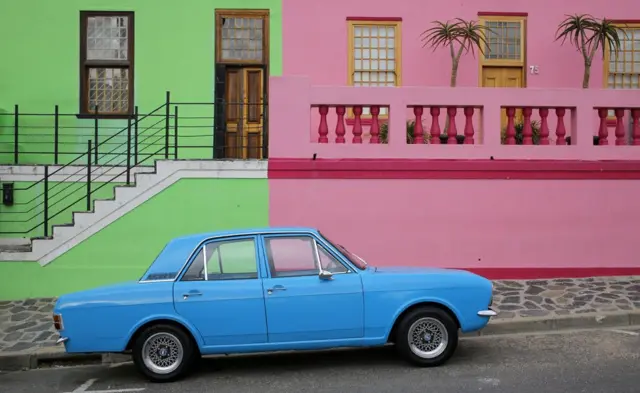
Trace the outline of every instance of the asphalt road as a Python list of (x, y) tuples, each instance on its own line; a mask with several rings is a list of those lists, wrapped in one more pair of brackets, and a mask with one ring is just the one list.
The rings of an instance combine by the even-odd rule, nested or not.
[(138, 391), (153, 393), (252, 393), (301, 393), (306, 392), (335, 393), (398, 393), (428, 392), (451, 393), (487, 392), (506, 393), (640, 393), (640, 327), (621, 331), (604, 330), (578, 331), (552, 334), (498, 336), (463, 340), (454, 358), (445, 366), (432, 369), (422, 369), (409, 366), (396, 357), (393, 346), (376, 349), (233, 357), (205, 359), (198, 370), (185, 380), (170, 384), (150, 384), (140, 377), (130, 363), (114, 366), (94, 366), (55, 368), (0, 374), (0, 393), (42, 393), (83, 392), (122, 393)]

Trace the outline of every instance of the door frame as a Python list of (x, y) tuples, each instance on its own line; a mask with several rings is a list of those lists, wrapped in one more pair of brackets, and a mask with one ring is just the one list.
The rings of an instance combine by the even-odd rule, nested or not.
[[(263, 72), (262, 98), (263, 102), (262, 146), (262, 159), (268, 159), (268, 104), (270, 49), (270, 9), (232, 9), (216, 8), (215, 12), (214, 25), (215, 30), (214, 51), (214, 115), (215, 113), (213, 136), (214, 143), (213, 158), (224, 158), (226, 154), (225, 148), (227, 127), (226, 126), (226, 73), (228, 68), (261, 68)], [(260, 17), (264, 18), (263, 31), (263, 60), (259, 62), (238, 62), (221, 59), (222, 30), (221, 19), (225, 17), (246, 17), (253, 18)]]

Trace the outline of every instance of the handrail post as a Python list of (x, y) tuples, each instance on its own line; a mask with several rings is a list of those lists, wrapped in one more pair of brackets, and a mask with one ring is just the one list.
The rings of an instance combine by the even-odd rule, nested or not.
[(95, 105), (95, 110), (94, 115), (95, 113), (94, 124), (94, 138), (93, 142), (95, 145), (95, 153), (94, 151), (95, 160), (94, 162), (97, 167), (98, 163), (98, 135), (99, 131), (98, 114), (98, 105)]
[(54, 164), (57, 165), (59, 161), (59, 106), (55, 104), (54, 121)]
[(138, 164), (138, 120), (139, 115), (138, 106), (135, 106), (134, 113), (135, 122), (134, 125), (134, 165)]
[(43, 210), (44, 214), (44, 221), (43, 219), (44, 227), (44, 237), (48, 237), (49, 223), (49, 218), (48, 220), (49, 213), (48, 209), (49, 205), (48, 194), (49, 169), (50, 167), (46, 164), (44, 167), (44, 206)]
[(174, 160), (178, 159), (178, 105), (174, 106)]
[(131, 117), (128, 117), (127, 136), (127, 154), (126, 158), (127, 158), (126, 180), (126, 184), (129, 185), (130, 183), (131, 160), (131, 132), (132, 130)]
[(19, 152), (18, 154), (19, 146), (19, 106), (16, 104), (14, 107), (14, 164), (18, 164), (19, 160)]
[(168, 91), (166, 92), (165, 115), (165, 159), (168, 159), (169, 154), (168, 149), (169, 145), (169, 141), (170, 119), (170, 92)]
[(92, 144), (92, 140), (88, 140), (87, 143), (87, 196), (86, 201), (87, 207), (86, 211), (91, 211), (91, 183), (92, 163), (91, 156)]

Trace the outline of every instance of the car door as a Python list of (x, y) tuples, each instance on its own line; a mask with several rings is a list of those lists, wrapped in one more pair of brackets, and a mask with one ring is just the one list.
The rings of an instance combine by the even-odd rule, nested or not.
[[(264, 252), (269, 268), (269, 275), (264, 280), (265, 300), (269, 343), (298, 342), (322, 340), (341, 340), (362, 338), (364, 334), (363, 288), (360, 276), (357, 272), (343, 263), (338, 258), (317, 242), (316, 238), (307, 234), (301, 235), (276, 235), (263, 237)], [(320, 267), (333, 273), (330, 278), (320, 278)]]
[(194, 325), (201, 335), (206, 346), (217, 346), (262, 344), (267, 342), (267, 332), (262, 281), (259, 273), (256, 237), (248, 237), (209, 241), (201, 246), (192, 259), (186, 271), (174, 284), (174, 303), (176, 311)]

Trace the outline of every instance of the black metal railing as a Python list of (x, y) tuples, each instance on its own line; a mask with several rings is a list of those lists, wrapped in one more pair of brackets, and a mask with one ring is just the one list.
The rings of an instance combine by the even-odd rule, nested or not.
[[(30, 155), (42, 158), (46, 154), (52, 161), (44, 163), (44, 173), (41, 179), (35, 182), (14, 185), (14, 204), (10, 206), (0, 205), (0, 236), (28, 237), (51, 236), (53, 225), (71, 224), (73, 212), (92, 211), (94, 200), (113, 198), (113, 187), (119, 185), (132, 185), (134, 172), (143, 167), (152, 167), (157, 159), (261, 159), (267, 157), (267, 104), (225, 103), (172, 102), (168, 92), (164, 103), (146, 114), (139, 114), (137, 108), (134, 115), (125, 120), (126, 126), (113, 131), (113, 120), (90, 119), (94, 126), (88, 133), (82, 125), (73, 140), (65, 141), (63, 131), (71, 127), (60, 121), (63, 115), (56, 109), (52, 120), (53, 128), (40, 127), (38, 136), (25, 132), (24, 117), (45, 115), (14, 113), (12, 151), (12, 164), (21, 163), (20, 158)], [(20, 146), (28, 146), (30, 138), (41, 138), (47, 134), (54, 145), (44, 149), (19, 149)], [(48, 146), (44, 140), (32, 141), (33, 145)], [(0, 146), (6, 144), (0, 133)], [(84, 147), (78, 152), (80, 142)]]

